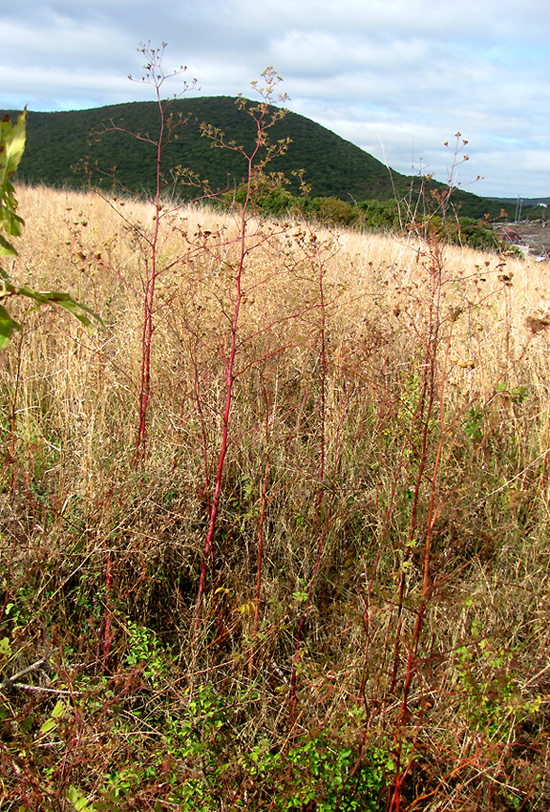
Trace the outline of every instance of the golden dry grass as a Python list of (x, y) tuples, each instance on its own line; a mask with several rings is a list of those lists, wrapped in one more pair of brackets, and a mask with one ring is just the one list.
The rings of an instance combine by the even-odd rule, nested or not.
[[(75, 692), (71, 701), (84, 720), (78, 747), (62, 751), (73, 766), (60, 786), (81, 786), (92, 801), (112, 792), (89, 756), (93, 725), (103, 730), (99, 764), (165, 763), (179, 776), (206, 769), (175, 744), (173, 728), (188, 718), (199, 685), (239, 713), (221, 732), (202, 727), (220, 764), (241, 753), (240, 767), (218, 774), (214, 764), (202, 784), (225, 789), (228, 808), (271, 808), (260, 783), (245, 786), (250, 747), (288, 753), (289, 742), (327, 734), (333, 746), (386, 752), (385, 797), (356, 808), (384, 809), (398, 775), (406, 809), (545, 809), (548, 707), (548, 602), (549, 302), (548, 264), (492, 256), (406, 237), (313, 230), (302, 224), (249, 220), (229, 436), (219, 520), (201, 630), (191, 633), (226, 395), (225, 374), (236, 298), (235, 269), (240, 257), (239, 217), (200, 207), (166, 212), (161, 227), (146, 460), (137, 470), (134, 463), (143, 317), (153, 211), (144, 204), (52, 190), (21, 188), (18, 193), (26, 230), (11, 275), (38, 288), (66, 290), (101, 314), (106, 329), (88, 332), (62, 311), (19, 312), (24, 330), (13, 338), (1, 370), (4, 466), (1, 551), (6, 599), (2, 624), (11, 648), (10, 671), (46, 655), (58, 669), (48, 686), (93, 692), (96, 712), (84, 711)], [(32, 760), (24, 761), (28, 798), (63, 804)], [(16, 749), (24, 745), (25, 691), (9, 705)], [(145, 770), (134, 779), (133, 800), (156, 799)], [(17, 764), (9, 747), (4, 753), (13, 799)], [(123, 726), (109, 716), (111, 694), (127, 714)], [(281, 805), (294, 780), (281, 770)], [(166, 724), (163, 746), (145, 731)], [(35, 713), (43, 723), (49, 708), (37, 702)]]

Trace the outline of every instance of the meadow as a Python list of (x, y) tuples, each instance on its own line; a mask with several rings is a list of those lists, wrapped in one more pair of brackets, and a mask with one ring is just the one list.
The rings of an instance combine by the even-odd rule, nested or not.
[(6, 349), (0, 371), (2, 466), (0, 526), (1, 810), (340, 810), (453, 812), (543, 810), (549, 805), (550, 583), (548, 565), (550, 414), (550, 280), (548, 264), (441, 244), (428, 229), (413, 224), (401, 234), (369, 234), (257, 217), (252, 210), (140, 203), (131, 199), (20, 186), (16, 191), (26, 228), (10, 272), (17, 282), (69, 292), (100, 315), (104, 324), (88, 330), (62, 309), (12, 305), (22, 326)]

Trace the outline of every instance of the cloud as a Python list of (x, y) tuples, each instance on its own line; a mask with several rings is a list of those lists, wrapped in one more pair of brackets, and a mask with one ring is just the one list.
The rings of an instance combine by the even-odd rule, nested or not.
[[(390, 165), (410, 172), (411, 144), (444, 174), (445, 158), (436, 158), (441, 144), (460, 128), (472, 145), (472, 173), (486, 175), (484, 194), (550, 195), (550, 163), (547, 127), (550, 99), (547, 87), (550, 8), (546, 0), (466, 0), (451, 5), (427, 0), (299, 0), (166, 0), (160, 7), (147, 0), (94, 0), (75, 5), (74, 0), (28, 0), (0, 11), (4, 57), (0, 66), (1, 107), (19, 108), (27, 103), (31, 109), (66, 109), (148, 98), (147, 88), (127, 80), (128, 72), (139, 78), (143, 57), (136, 49), (140, 41), (168, 42), (164, 61), (168, 71), (187, 63), (189, 80), (197, 77), (202, 95), (250, 95), (250, 84), (269, 63), (284, 77), (290, 108), (311, 118), (380, 157), (382, 142)], [(166, 93), (181, 87), (175, 80)]]

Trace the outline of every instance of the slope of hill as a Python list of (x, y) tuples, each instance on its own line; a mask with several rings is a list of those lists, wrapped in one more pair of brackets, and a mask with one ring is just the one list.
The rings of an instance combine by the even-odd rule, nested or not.
[[(66, 112), (28, 112), (28, 144), (19, 171), (19, 179), (25, 182), (77, 188), (87, 185), (88, 180), (82, 167), (85, 161), (92, 168), (91, 183), (98, 183), (101, 175), (113, 171), (124, 186), (134, 191), (147, 192), (155, 185), (155, 149), (150, 145), (120, 132), (105, 132), (97, 139), (89, 137), (112, 122), (132, 133), (151, 134), (154, 138), (158, 130), (158, 109), (155, 102), (135, 102), (92, 109)], [(291, 142), (286, 153), (270, 162), (270, 170), (284, 173), (290, 181), (290, 190), (296, 193), (299, 185), (291, 172), (301, 169), (314, 197), (338, 197), (345, 200), (387, 199), (408, 194), (414, 179), (390, 170), (374, 157), (320, 125), (296, 113), (289, 113), (271, 129), (273, 140), (290, 137)], [(187, 123), (177, 129), (176, 138), (166, 145), (163, 161), (166, 174), (177, 165), (191, 169), (217, 189), (232, 188), (240, 183), (246, 172), (246, 162), (234, 151), (212, 149), (209, 140), (201, 136), (200, 123), (206, 122), (223, 131), (228, 139), (250, 146), (255, 134), (254, 124), (231, 97), (200, 97), (173, 101), (170, 111), (173, 115), (188, 118)], [(498, 217), (501, 204), (458, 190), (454, 200), (460, 202), (461, 214), (481, 218), (487, 212)]]

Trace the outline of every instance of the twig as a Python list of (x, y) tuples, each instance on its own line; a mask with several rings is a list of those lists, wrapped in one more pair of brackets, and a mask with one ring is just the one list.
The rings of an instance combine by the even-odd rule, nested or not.
[(18, 689), (40, 692), (44, 692), (51, 693), (59, 695), (68, 695), (73, 696), (77, 695), (81, 695), (85, 692), (81, 691), (68, 690), (60, 689), (48, 688), (40, 686), (32, 686), (27, 684), (19, 683), (14, 683), (9, 680), (9, 687), (20, 688)]
[(31, 672), (38, 670), (47, 665), (49, 666), (49, 657), (44, 657), (12, 676), (0, 683), (0, 690), (12, 687), (31, 687), (22, 685), (17, 682), (21, 677)]

